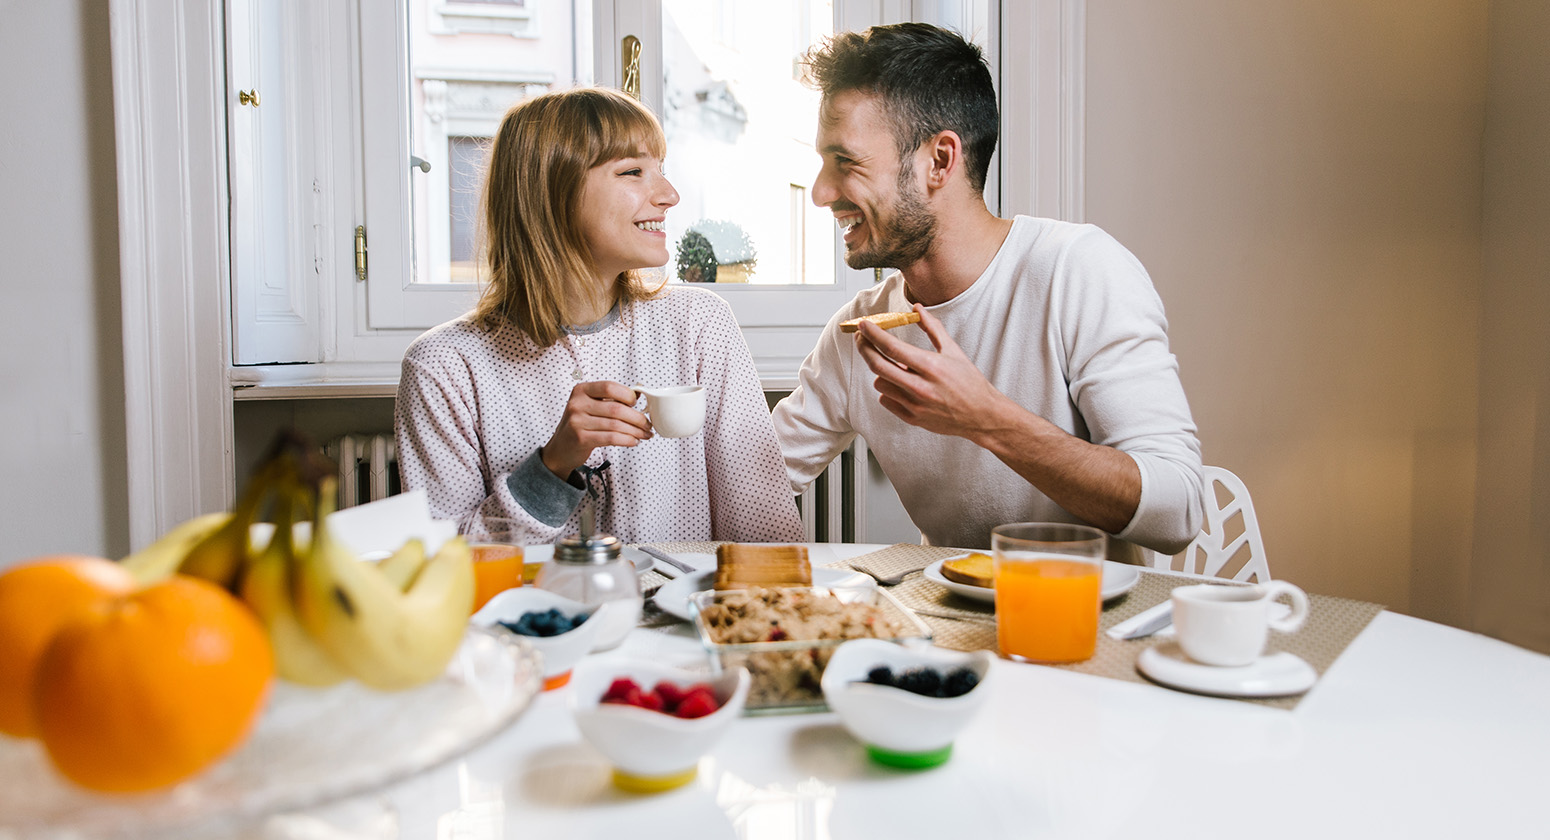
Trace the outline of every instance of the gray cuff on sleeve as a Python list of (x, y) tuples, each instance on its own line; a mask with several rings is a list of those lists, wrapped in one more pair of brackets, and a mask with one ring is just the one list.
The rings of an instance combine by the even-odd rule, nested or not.
[(534, 518), (551, 527), (558, 527), (564, 524), (579, 504), (584, 494), (584, 490), (575, 486), (553, 474), (542, 462), (539, 450), (535, 450), (533, 454), (520, 463), (508, 476), (507, 485), (515, 500)]

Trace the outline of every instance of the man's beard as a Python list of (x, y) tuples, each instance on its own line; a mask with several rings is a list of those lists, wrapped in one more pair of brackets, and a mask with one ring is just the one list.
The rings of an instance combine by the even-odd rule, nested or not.
[(933, 245), (937, 226), (934, 218), (926, 206), (921, 192), (914, 181), (914, 167), (912, 161), (900, 169), (898, 180), (898, 198), (890, 209), (887, 218), (875, 218), (869, 222), (869, 247), (865, 250), (847, 249), (846, 262), (849, 267), (857, 269), (872, 268), (900, 268), (913, 264), (925, 256)]

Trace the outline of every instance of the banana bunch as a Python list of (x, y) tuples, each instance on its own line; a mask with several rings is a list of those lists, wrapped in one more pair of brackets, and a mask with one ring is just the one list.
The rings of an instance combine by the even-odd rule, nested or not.
[(335, 479), (325, 478), (318, 489), (318, 515), (306, 560), (296, 563), (291, 588), (296, 615), (317, 644), (359, 681), (378, 690), (398, 690), (422, 684), (441, 674), (461, 643), (473, 607), (475, 582), (471, 549), (460, 536), (447, 541), (434, 556), (426, 558), (419, 540), (412, 540), (380, 565), (361, 561), (345, 546), (336, 540), (325, 522), (335, 497)]
[[(474, 604), (474, 578), (471, 549), (460, 536), (448, 541), (430, 558), (421, 540), (411, 539), (380, 564), (362, 560), (336, 538), (325, 521), (336, 505), (337, 484), (331, 463), (305, 441), (288, 436), (278, 440), (233, 511), (204, 515), (179, 525), (152, 544), (122, 561), (143, 584), (177, 573), (200, 576), (228, 588), (248, 604), (268, 632), (281, 678), (308, 686), (328, 686), (352, 678), (381, 691), (415, 687), (440, 675), (460, 645)], [(250, 545), (249, 532), (256, 515), (272, 500), (275, 523), (274, 536), (257, 552)], [(311, 541), (297, 543), (294, 524), (309, 519), (313, 522)]]

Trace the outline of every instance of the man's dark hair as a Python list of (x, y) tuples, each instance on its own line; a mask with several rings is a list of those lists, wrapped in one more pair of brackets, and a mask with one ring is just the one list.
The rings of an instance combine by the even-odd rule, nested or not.
[(894, 124), (894, 135), (902, 160), (906, 158), (931, 136), (943, 130), (954, 130), (964, 143), (966, 172), (972, 187), (983, 193), (990, 161), (998, 138), (999, 118), (996, 95), (989, 69), (980, 48), (952, 31), (924, 23), (903, 23), (838, 34), (807, 53), (807, 80), (827, 98), (852, 90), (881, 96), (884, 110)]

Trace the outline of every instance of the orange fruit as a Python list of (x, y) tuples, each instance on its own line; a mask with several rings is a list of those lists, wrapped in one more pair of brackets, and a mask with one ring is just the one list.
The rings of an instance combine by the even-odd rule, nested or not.
[(176, 574), (165, 581), (113, 601), (93, 607), (60, 630), (42, 656), (36, 676), (34, 706), (39, 733), (51, 761), (64, 776), (88, 789), (115, 792), (145, 791), (168, 786), (197, 774), (243, 742), (262, 712), (274, 674), (273, 654), (262, 626), (245, 605), (215, 583)]
[(31, 698), (37, 662), (46, 646), (62, 625), (94, 604), (110, 600), (133, 590), (136, 583), (132, 575), (117, 563), (103, 558), (73, 555), (38, 557), (0, 573), (0, 732), (19, 737), (35, 737), (36, 725), (32, 712)]

